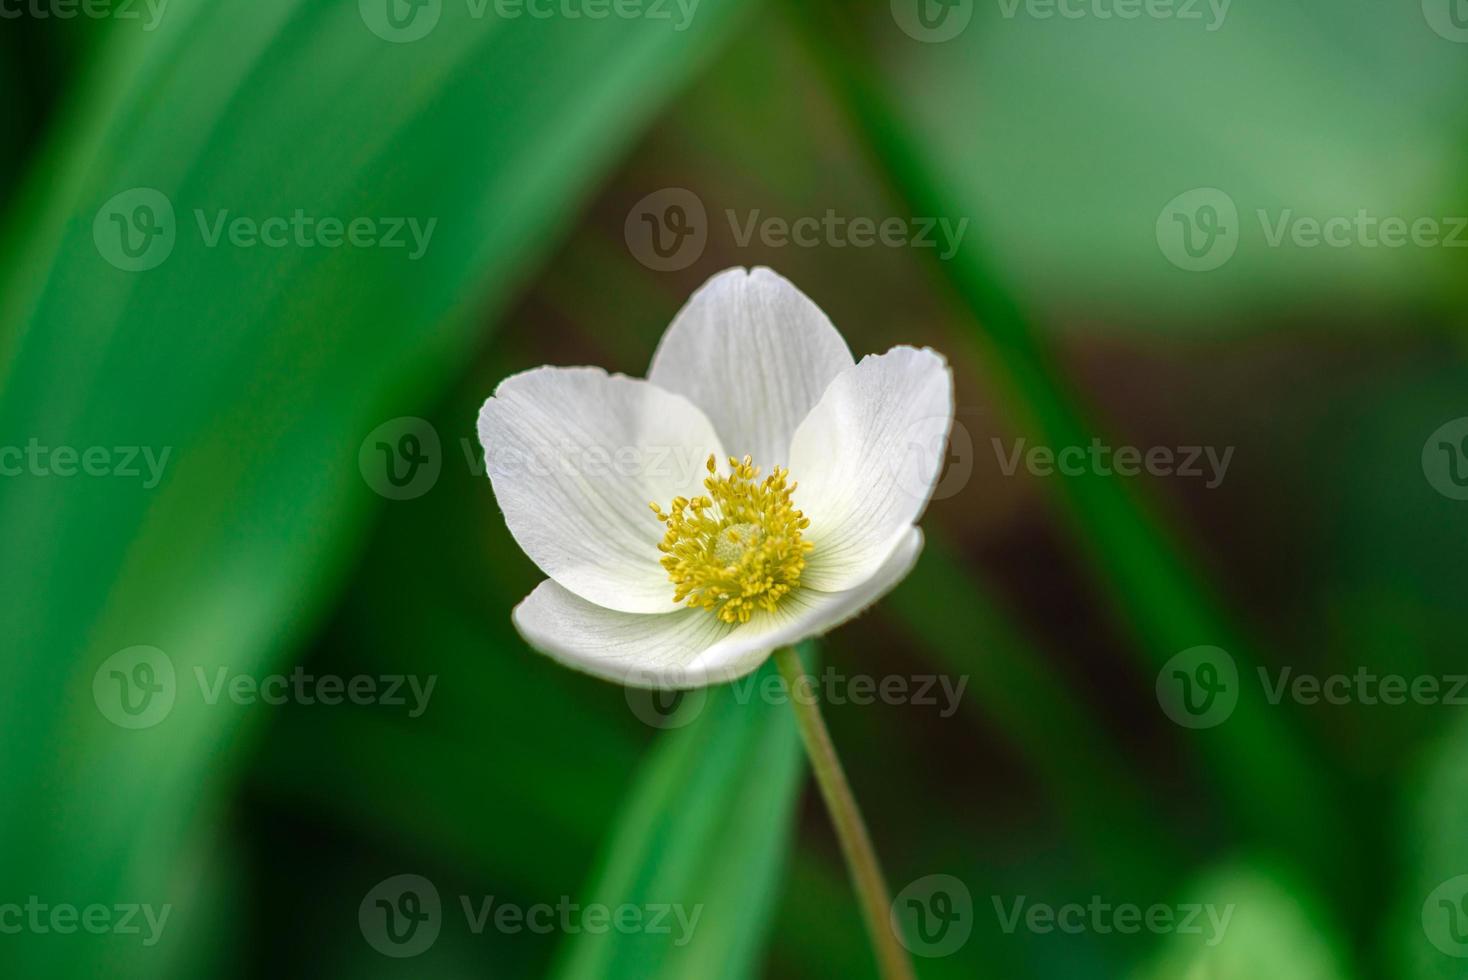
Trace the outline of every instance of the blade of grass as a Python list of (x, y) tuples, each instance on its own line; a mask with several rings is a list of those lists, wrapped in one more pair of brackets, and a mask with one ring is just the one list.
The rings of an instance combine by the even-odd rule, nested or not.
[[(682, 945), (672, 937), (645, 932), (572, 935), (566, 942), (550, 975), (557, 980), (614, 980), (618, 978), (750, 977), (758, 975), (764, 945), (779, 893), (804, 766), (793, 717), (780, 704), (738, 703), (729, 687), (711, 689), (697, 719), (690, 726), (666, 733), (643, 765), (618, 820), (603, 841), (599, 870), (587, 892), (590, 901), (606, 904), (672, 904), (699, 919)], [(773, 677), (774, 664), (766, 664), (763, 673)]]

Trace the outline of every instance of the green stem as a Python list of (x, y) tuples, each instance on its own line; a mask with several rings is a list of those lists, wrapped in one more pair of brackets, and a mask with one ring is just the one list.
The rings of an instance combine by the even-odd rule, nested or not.
[(890, 923), (891, 900), (873, 845), (820, 711), (813, 687), (808, 684), (804, 669), (794, 648), (785, 647), (775, 651), (774, 658), (790, 692), (790, 699), (812, 768), (833, 823), (857, 893), (882, 976), (886, 980), (914, 980), (915, 975), (906, 951), (902, 948)]

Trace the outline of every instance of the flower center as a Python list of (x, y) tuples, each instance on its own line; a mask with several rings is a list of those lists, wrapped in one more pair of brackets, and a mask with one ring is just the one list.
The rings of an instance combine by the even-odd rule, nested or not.
[(787, 482), (789, 472), (777, 466), (763, 481), (748, 455), (741, 462), (729, 457), (730, 474), (718, 476), (713, 455), (707, 461), (706, 495), (693, 498), (675, 497), (666, 513), (656, 501), (650, 507), (667, 529), (657, 549), (665, 556), (660, 560), (676, 590), (672, 601), (710, 610), (726, 623), (747, 622), (756, 609), (774, 610), (781, 599), (797, 588), (812, 544), (803, 541), (801, 533), (810, 523), (793, 505), (791, 497), (798, 484)]

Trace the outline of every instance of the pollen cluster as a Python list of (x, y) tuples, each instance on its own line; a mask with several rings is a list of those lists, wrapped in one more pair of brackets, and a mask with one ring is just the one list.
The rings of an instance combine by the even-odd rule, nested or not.
[(675, 587), (674, 602), (713, 611), (723, 622), (746, 623), (756, 609), (774, 610), (783, 597), (797, 588), (812, 544), (803, 541), (801, 532), (811, 523), (791, 502), (797, 483), (787, 483), (789, 472), (777, 466), (763, 481), (750, 456), (729, 460), (729, 475), (719, 476), (713, 455), (707, 459), (706, 496), (675, 498), (667, 512), (655, 501), (650, 507), (667, 529), (657, 549), (664, 554), (661, 563)]

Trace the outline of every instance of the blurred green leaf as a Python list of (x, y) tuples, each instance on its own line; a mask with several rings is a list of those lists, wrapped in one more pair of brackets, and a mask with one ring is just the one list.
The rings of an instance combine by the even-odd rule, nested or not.
[(680, 710), (698, 715), (688, 726), (668, 732), (646, 762), (617, 822), (604, 837), (600, 869), (587, 893), (589, 900), (610, 906), (666, 904), (681, 906), (694, 925), (687, 935), (638, 932), (581, 933), (569, 939), (553, 975), (560, 980), (594, 980), (755, 976), (776, 903), (804, 767), (801, 744), (790, 707), (763, 699), (737, 697), (737, 689), (779, 676), (769, 662), (756, 675), (738, 684), (692, 692)]
[(1319, 905), (1301, 883), (1262, 866), (1238, 865), (1218, 869), (1200, 879), (1176, 908), (1201, 907), (1190, 930), (1174, 929), (1153, 963), (1136, 974), (1136, 980), (1347, 980), (1350, 976), (1338, 936), (1325, 926)]
[[(61, 169), (33, 180), (27, 232), (7, 260), (0, 342), (0, 425), (17, 445), (147, 448), (170, 456), (156, 488), (128, 479), (28, 477), (0, 485), (0, 521), (10, 556), (0, 573), (0, 627), (16, 655), (0, 666), (0, 826), (11, 887), (86, 902), (165, 902), (185, 892), (178, 844), (231, 787), (245, 712), (233, 704), (204, 702), (193, 671), (219, 668), (260, 677), (290, 651), (335, 591), (365, 517), (379, 501), (358, 471), (358, 449), (376, 425), (419, 408), (474, 344), (476, 310), (501, 308), (606, 165), (734, 21), (737, 0), (707, 0), (686, 32), (657, 21), (473, 18), (474, 5), (444, 4), (437, 28), (415, 43), (391, 44), (369, 30), (356, 4), (275, 0), (241, 6), (174, 0), (157, 32), (121, 39), (87, 80), (92, 99), (59, 129)], [(436, 220), (434, 236), (416, 261), (403, 249), (210, 246), (202, 226), (219, 216), (290, 219), (298, 209), (315, 217)], [(112, 653), (141, 643), (164, 650), (176, 672), (177, 701), (163, 724), (136, 732), (113, 726), (93, 702), (93, 674)], [(173, 209), (177, 241), (156, 269), (125, 272), (93, 221), (116, 195), (139, 187), (157, 190)], [(115, 936), (86, 943), (7, 942), (5, 973), (54, 973), (155, 976), (161, 954)], [(164, 946), (190, 931), (189, 908), (180, 903)]]
[(1455, 980), (1464, 976), (1468, 945), (1468, 836), (1464, 832), (1468, 804), (1468, 721), (1458, 720), (1417, 764), (1407, 787), (1405, 823), (1398, 833), (1404, 870), (1389, 948), (1395, 969), (1389, 972), (1406, 980)]
[[(885, 46), (886, 71), (959, 210), (988, 249), (1004, 254), (1005, 270), (1026, 308), (1042, 312), (1044, 330), (1115, 318), (1129, 329), (1259, 331), (1280, 314), (1313, 317), (1325, 306), (1356, 316), (1442, 304), (1444, 288), (1460, 278), (1451, 248), (1383, 247), (1371, 228), (1372, 244), (1298, 245), (1275, 231), (1282, 220), (1356, 217), (1448, 220), (1463, 213), (1460, 100), (1455, 97), (1468, 79), (1460, 47), (1430, 30), (1424, 4), (1302, 3), (1259, 5), (1213, 0), (1189, 8), (1197, 17), (1123, 17), (1110, 4), (1076, 5), (1082, 16), (1031, 15), (1045, 4), (980, 3), (963, 33), (944, 45), (897, 43)], [(1170, 200), (1197, 187), (1221, 190), (1237, 211), (1237, 250), (1217, 268), (1201, 273), (1174, 267), (1159, 245), (1156, 222)], [(1338, 333), (1341, 320), (1327, 316), (1320, 323)]]

